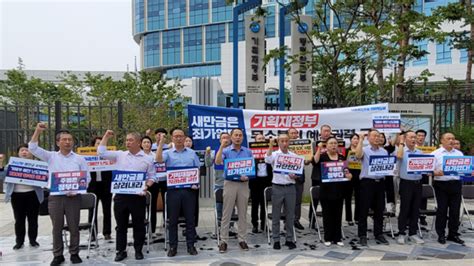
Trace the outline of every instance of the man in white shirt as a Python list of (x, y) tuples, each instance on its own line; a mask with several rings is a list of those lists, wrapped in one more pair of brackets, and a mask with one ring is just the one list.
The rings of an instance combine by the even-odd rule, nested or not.
[[(48, 201), (48, 209), (52, 223), (53, 247), (53, 252), (54, 258), (50, 265), (59, 265), (65, 261), (63, 254), (64, 245), (62, 231), (64, 224), (64, 215), (69, 228), (70, 236), (69, 251), (70, 255), (70, 259), (73, 264), (82, 263), (79, 253), (79, 246), (80, 236), (79, 231), (81, 196), (71, 192), (66, 195), (59, 195), (49, 196)], [(42, 123), (38, 123), (34, 133), (28, 145), (28, 148), (32, 154), (41, 160), (48, 162), (48, 168), (50, 176), (56, 172), (87, 171), (87, 180), (90, 181), (90, 178), (86, 161), (83, 157), (78, 155), (72, 151), (74, 144), (74, 139), (71, 133), (66, 130), (62, 130), (56, 133), (56, 145), (60, 148), (57, 152), (45, 150), (38, 145), (39, 135), (47, 129), (46, 124)]]
[[(443, 170), (443, 161), (445, 156), (463, 156), (463, 153), (453, 147), (455, 139), (454, 133), (446, 132), (441, 137), (441, 147), (431, 153), (436, 157), (435, 166), (433, 188), (434, 186), (437, 201), (436, 222), (435, 226), (438, 237), (438, 242), (442, 244), (446, 244), (446, 240), (456, 242), (454, 243), (463, 244), (463, 240), (459, 238), (458, 228), (459, 228), (460, 209), (462, 190), (462, 183), (460, 175), (444, 175)], [(449, 215), (448, 229), (449, 229), (447, 239), (445, 236), (445, 230), (448, 217)]]
[[(284, 204), (285, 208), (284, 214), (285, 218), (286, 236), (286, 240), (285, 244), (290, 249), (297, 248), (293, 240), (294, 239), (293, 232), (296, 201), (296, 195), (295, 180), (299, 177), (294, 174), (285, 174), (273, 172), (272, 187), (272, 237), (274, 241), (273, 248), (277, 250), (281, 249), (280, 242), (280, 221), (282, 205)], [(272, 152), (273, 148), (273, 139), (270, 140), (270, 146), (265, 156), (265, 162), (274, 166), (277, 156), (280, 154), (296, 155), (288, 150), (289, 142), (289, 136), (286, 134), (280, 134), (278, 137), (278, 142), (279, 150), (275, 152)]]
[(107, 130), (102, 139), (100, 144), (97, 149), (98, 155), (106, 159), (112, 160), (116, 160), (116, 170), (127, 171), (145, 172), (148, 175), (144, 192), (139, 195), (120, 194), (116, 194), (114, 198), (114, 215), (116, 220), (117, 226), (116, 230), (117, 234), (116, 239), (116, 254), (115, 261), (121, 261), (127, 257), (126, 249), (127, 243), (127, 233), (129, 220), (129, 216), (132, 215), (133, 232), (135, 255), (135, 260), (142, 260), (144, 257), (142, 252), (142, 248), (145, 240), (145, 212), (146, 204), (145, 191), (152, 186), (155, 180), (155, 168), (153, 162), (153, 158), (145, 154), (141, 147), (141, 137), (139, 133), (133, 132), (126, 135), (126, 145), (127, 151), (107, 151), (107, 145), (108, 141), (115, 133), (111, 130)]

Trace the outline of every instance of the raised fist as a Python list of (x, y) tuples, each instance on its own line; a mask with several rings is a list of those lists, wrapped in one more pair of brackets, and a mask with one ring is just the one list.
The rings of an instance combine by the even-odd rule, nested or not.
[(44, 123), (41, 122), (37, 124), (36, 129), (37, 130), (41, 132), (47, 129), (47, 125)]
[(112, 137), (114, 134), (113, 130), (107, 130), (104, 135), (106, 137)]

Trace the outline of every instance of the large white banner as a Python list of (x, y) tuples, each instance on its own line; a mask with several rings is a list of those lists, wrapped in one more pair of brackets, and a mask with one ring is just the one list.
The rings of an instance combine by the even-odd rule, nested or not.
[(197, 105), (188, 105), (189, 123), (189, 131), (194, 141), (195, 150), (205, 150), (209, 145), (215, 150), (219, 145), (219, 137), (222, 132), (229, 132), (234, 128), (242, 128), (246, 135), (243, 145), (247, 146), (247, 142), (254, 141), (254, 136), (261, 133), (267, 137), (272, 136), (276, 137), (281, 132), (286, 132), (290, 127), (294, 127), (300, 131), (300, 138), (318, 140), (321, 126), (326, 124), (332, 126), (333, 134), (340, 138), (348, 138), (353, 134), (362, 130), (369, 130), (372, 126), (372, 114), (377, 113), (388, 113), (388, 103), (370, 105), (353, 107), (319, 110), (297, 111), (270, 111), (213, 107)]

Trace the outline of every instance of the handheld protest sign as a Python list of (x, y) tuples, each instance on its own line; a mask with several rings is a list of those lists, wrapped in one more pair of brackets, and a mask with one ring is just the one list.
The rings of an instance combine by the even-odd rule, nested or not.
[(146, 184), (146, 172), (128, 171), (119, 171), (117, 170), (112, 172), (113, 176), (111, 186), (111, 193), (120, 194), (137, 194), (142, 193), (144, 189)]
[(369, 164), (368, 175), (371, 176), (390, 176), (394, 175), (395, 168), (396, 164), (396, 157), (394, 156), (376, 156), (372, 155), (374, 156), (369, 156)]
[(237, 158), (235, 159), (228, 159), (224, 160), (224, 171), (225, 179), (228, 180), (236, 181), (240, 181), (241, 177), (242, 176), (246, 176), (250, 178), (255, 178), (255, 162), (253, 158)]
[(321, 162), (321, 182), (323, 183), (338, 182), (350, 181), (349, 180), (346, 176), (346, 172), (345, 174), (346, 169), (348, 169), (347, 165), (348, 165), (347, 161), (333, 161), (329, 162)]
[(416, 148), (423, 152), (425, 154), (430, 154), (437, 149), (436, 146), (417, 146)]
[(471, 174), (472, 172), (473, 157), (471, 156), (446, 156), (444, 157), (443, 158), (443, 171), (444, 175), (456, 175)]
[(289, 150), (297, 155), (304, 157), (308, 161), (312, 160), (313, 154), (314, 154), (313, 150), (313, 146), (311, 140), (309, 139), (298, 139), (296, 140), (290, 140), (289, 146), (288, 148)]
[(49, 178), (48, 167), (48, 163), (40, 161), (14, 157), (10, 157), (4, 183), (5, 182), (8, 183), (28, 185), (32, 186), (41, 187), (47, 187)]
[(388, 113), (384, 114), (372, 114), (372, 127), (380, 132), (387, 133), (398, 133), (400, 132), (401, 122), (400, 114), (394, 113)]
[(422, 154), (409, 154), (408, 156), (407, 167), (407, 174), (428, 174), (433, 173), (433, 172), (435, 168), (435, 159), (434, 155)]
[(273, 172), (275, 173), (288, 174), (293, 174), (302, 175), (304, 168), (304, 161), (306, 159), (302, 156), (293, 155), (289, 154), (278, 154), (275, 159), (275, 161), (273, 167)]
[[(267, 141), (265, 142), (250, 142), (249, 144), (249, 148), (251, 151), (253, 156), (257, 161), (258, 162), (264, 162), (265, 155), (267, 152), (269, 148), (269, 142)], [(274, 151), (278, 150), (278, 146), (276, 145), (274, 146), (273, 147), (273, 151)]]
[(65, 195), (71, 193), (79, 194), (83, 194), (87, 193), (87, 185), (88, 187), (87, 178), (87, 171), (69, 171), (67, 172), (54, 172), (51, 174), (51, 178), (50, 195)]
[[(79, 147), (76, 149), (76, 153), (80, 155), (90, 155), (92, 156), (97, 155), (97, 148), (95, 147)], [(114, 151), (118, 150), (117, 149), (116, 146), (107, 146), (107, 150)]]
[(200, 180), (199, 179), (200, 175), (199, 172), (199, 168), (195, 167), (192, 168), (188, 167), (169, 167), (167, 170), (167, 175), (166, 179), (168, 188), (189, 188), (195, 185), (199, 185)]
[(360, 159), (357, 158), (356, 155), (355, 151), (349, 151), (347, 157), (347, 166), (349, 169), (360, 170), (361, 170), (362, 166)]
[(166, 164), (167, 163), (161, 162), (163, 163), (154, 162), (155, 171), (156, 171), (155, 177), (158, 181), (162, 181), (166, 180), (167, 173)]
[(84, 155), (83, 157), (86, 161), (87, 163), (88, 169), (90, 172), (111, 171), (115, 170), (116, 168), (115, 163), (114, 161), (102, 159), (101, 157), (97, 156), (88, 155)]

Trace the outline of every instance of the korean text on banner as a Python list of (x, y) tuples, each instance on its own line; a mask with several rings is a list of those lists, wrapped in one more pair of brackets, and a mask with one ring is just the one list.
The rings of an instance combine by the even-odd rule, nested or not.
[(199, 185), (200, 180), (199, 179), (200, 175), (199, 174), (199, 168), (179, 167), (167, 168), (167, 188), (189, 188), (195, 185)]
[(110, 171), (115, 170), (115, 162), (110, 160), (105, 160), (98, 156), (94, 156), (86, 155), (84, 156), (83, 156), (87, 163), (88, 168), (90, 172), (105, 171)]
[(332, 162), (322, 162), (321, 165), (321, 182), (324, 183), (334, 182), (349, 181), (349, 180), (345, 175), (345, 171), (348, 169), (347, 164), (348, 166), (347, 161), (336, 161)]
[(293, 155), (289, 154), (278, 154), (275, 159), (273, 170), (273, 172), (277, 173), (288, 174), (293, 174), (302, 175), (304, 168), (304, 162), (305, 158), (302, 156)]
[(461, 175), (466, 174), (470, 175), (473, 171), (472, 167), (473, 161), (472, 162), (473, 158), (472, 156), (445, 156), (443, 159), (443, 174), (446, 175)]
[(144, 191), (146, 181), (146, 172), (128, 171), (117, 171), (119, 170), (111, 172), (113, 176), (111, 186), (111, 193), (120, 194), (138, 194)]
[(435, 159), (434, 155), (422, 154), (409, 154), (408, 156), (407, 167), (407, 174), (428, 174), (433, 173), (433, 172), (435, 168)]
[(368, 175), (371, 176), (389, 176), (394, 175), (395, 168), (396, 164), (396, 157), (394, 156), (370, 156), (369, 159), (369, 164)]
[(70, 171), (68, 172), (53, 172), (51, 176), (51, 180), (50, 195), (65, 195), (69, 193), (82, 194), (87, 193), (87, 188), (88, 184), (87, 179), (87, 171)]
[[(264, 162), (265, 155), (269, 148), (269, 142), (250, 142), (249, 144), (249, 148), (251, 151), (253, 155), (253, 156), (259, 163)], [(278, 147), (274, 145), (273, 150), (274, 151), (278, 150)]]
[(48, 163), (40, 161), (26, 159), (14, 157), (10, 157), (6, 174), (5, 181), (3, 182), (9, 183), (20, 184), (41, 187), (47, 187), (48, 183), (49, 176), (48, 171)]
[(241, 179), (241, 176), (246, 176), (249, 178), (255, 178), (255, 162), (253, 158), (237, 158), (235, 159), (228, 159), (224, 160), (224, 169), (225, 179), (228, 180), (232, 180), (237, 181)]
[(389, 113), (385, 114), (372, 114), (372, 121), (373, 125), (372, 127), (380, 132), (389, 133), (396, 133), (400, 132), (401, 120), (400, 114), (392, 113)]
[(313, 155), (314, 155), (312, 143), (310, 139), (299, 139), (295, 140), (290, 140), (289, 146), (288, 149), (297, 155), (302, 156), (308, 161), (312, 160)]
[[(82, 155), (93, 155), (91, 156), (97, 155), (97, 148), (95, 147), (78, 147), (76, 151), (77, 154)], [(113, 151), (117, 150), (116, 146), (107, 146), (107, 150)]]

